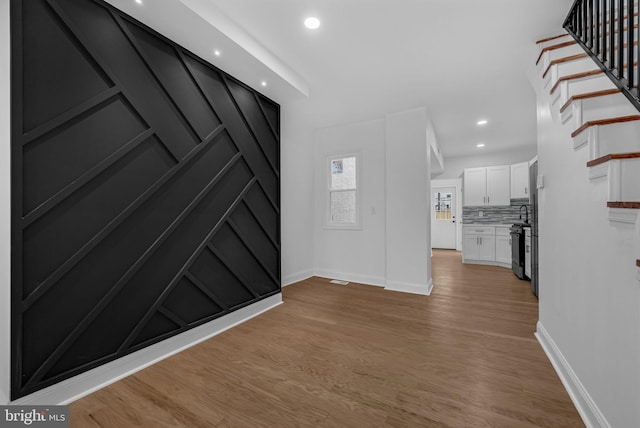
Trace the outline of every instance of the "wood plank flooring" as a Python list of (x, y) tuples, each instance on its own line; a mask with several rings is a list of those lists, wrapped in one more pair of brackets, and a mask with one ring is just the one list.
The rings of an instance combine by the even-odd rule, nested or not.
[(509, 269), (461, 264), (459, 251), (434, 251), (433, 264), (434, 291), (430, 297), (387, 291), (377, 287), (354, 284), (343, 286), (330, 284), (326, 279), (314, 278), (283, 288), (284, 304), (256, 318), (71, 404), (72, 427), (359, 427), (580, 427), (584, 425), (534, 335), (538, 304), (525, 282), (517, 279)]

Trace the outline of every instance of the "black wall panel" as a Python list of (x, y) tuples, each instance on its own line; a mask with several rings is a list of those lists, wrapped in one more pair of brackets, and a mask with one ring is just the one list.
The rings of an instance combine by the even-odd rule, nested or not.
[(99, 0), (11, 0), (12, 76), (12, 396), (13, 400), (280, 292), (279, 105)]

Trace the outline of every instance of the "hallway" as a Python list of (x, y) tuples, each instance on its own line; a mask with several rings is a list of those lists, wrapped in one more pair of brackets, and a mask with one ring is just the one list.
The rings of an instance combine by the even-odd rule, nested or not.
[(78, 401), (71, 405), (72, 427), (120, 427), (124, 426), (175, 427), (287, 427), (291, 426), (340, 427), (582, 427), (583, 423), (534, 335), (538, 303), (525, 282), (519, 281), (508, 269), (461, 264), (459, 251), (434, 250), (433, 261), (434, 293), (429, 297), (386, 291), (380, 288), (356, 284), (334, 285), (321, 278), (310, 278), (283, 289), (284, 304), (258, 317)]

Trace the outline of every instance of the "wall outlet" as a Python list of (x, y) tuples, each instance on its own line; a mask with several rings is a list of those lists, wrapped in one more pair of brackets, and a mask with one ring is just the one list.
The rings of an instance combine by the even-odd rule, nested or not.
[(483, 217), (484, 216), (484, 212), (483, 211), (479, 211), (478, 214), (479, 217)]

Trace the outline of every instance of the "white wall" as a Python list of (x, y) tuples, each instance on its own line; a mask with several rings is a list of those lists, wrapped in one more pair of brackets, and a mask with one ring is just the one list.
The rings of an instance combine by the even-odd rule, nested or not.
[(5, 404), (9, 402), (10, 392), (10, 72), (9, 1), (2, 1), (0, 5), (0, 404)]
[[(384, 118), (321, 129), (316, 132), (315, 147), (315, 176), (314, 271), (315, 275), (381, 286), (389, 289), (427, 295), (431, 289), (430, 226), (430, 143), (427, 135), (435, 136), (428, 122), (425, 107), (389, 115)], [(334, 230), (326, 228), (326, 183), (325, 166), (327, 155), (355, 153), (361, 156), (362, 230)]]
[[(379, 119), (369, 121), (322, 129), (316, 131), (315, 156), (315, 209), (314, 242), (315, 254), (315, 275), (381, 286), (385, 285), (385, 120)], [(355, 153), (360, 153), (361, 182), (362, 198), (362, 230), (334, 230), (325, 228), (326, 198), (326, 159), (328, 155)]]
[(431, 152), (427, 138), (428, 120), (425, 107), (389, 115), (386, 118), (386, 189), (387, 199), (386, 224), (387, 238), (386, 242), (387, 288), (424, 294), (429, 294), (432, 286), (431, 275), (430, 197), (430, 156)]
[(539, 318), (538, 335), (569, 389), (588, 426), (640, 427), (640, 282), (636, 278), (635, 260), (637, 256), (638, 231), (632, 224), (612, 223), (607, 219), (607, 180), (589, 181), (587, 174), (588, 148), (573, 150), (570, 136), (571, 124), (562, 125), (549, 108), (548, 92), (541, 89), (542, 78), (534, 80), (538, 95), (538, 156), (539, 174), (544, 175), (544, 188), (539, 191)]
[(445, 157), (444, 172), (434, 177), (434, 179), (449, 179), (458, 178), (462, 175), (464, 168), (493, 166), (496, 165), (508, 165), (531, 160), (536, 154), (536, 144), (519, 148), (515, 150), (492, 153), (483, 153), (479, 147), (477, 155), (460, 157)]
[(281, 106), (281, 241), (282, 263), (282, 284), (286, 285), (313, 276), (313, 239), (314, 199), (312, 131), (300, 114), (302, 106), (296, 104)]

